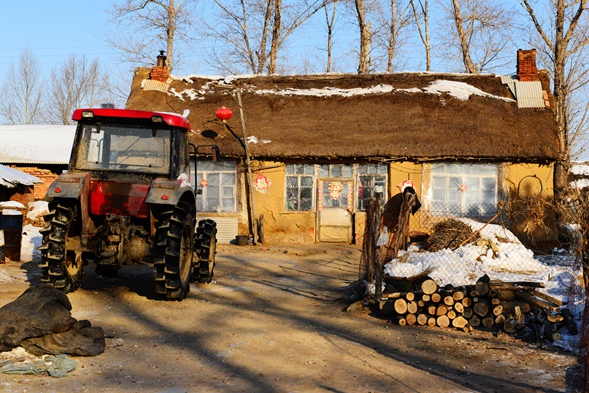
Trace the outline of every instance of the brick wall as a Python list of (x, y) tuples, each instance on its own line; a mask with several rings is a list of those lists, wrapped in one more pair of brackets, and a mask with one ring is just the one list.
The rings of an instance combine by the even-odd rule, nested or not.
[(150, 75), (150, 79), (155, 80), (166, 83), (170, 75), (170, 72), (168, 68), (164, 66), (154, 66), (151, 71)]
[(51, 184), (58, 176), (58, 175), (54, 173), (47, 169), (42, 169), (34, 167), (12, 167), (20, 171), (36, 177), (43, 181), (43, 184), (35, 184), (32, 188), (31, 194), (33, 199), (32, 201), (44, 198), (46, 194), (48, 188)]
[(520, 81), (540, 81), (539, 76), (536, 64), (536, 49), (526, 50), (519, 49), (517, 53), (517, 76)]

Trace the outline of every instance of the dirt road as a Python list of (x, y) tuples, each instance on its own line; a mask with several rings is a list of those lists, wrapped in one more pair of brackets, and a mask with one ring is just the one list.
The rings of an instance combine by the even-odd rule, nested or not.
[[(346, 287), (356, 280), (360, 252), (358, 248), (338, 246), (274, 247), (221, 245), (218, 252), (215, 282), (207, 285), (193, 285), (189, 296), (182, 302), (155, 301), (151, 269), (147, 267), (125, 267), (117, 279), (102, 280), (93, 275), (93, 265), (87, 269), (83, 288), (68, 295), (73, 306), (72, 315), (78, 319), (87, 319), (95, 326), (101, 326), (108, 335), (106, 352), (96, 357), (75, 358), (79, 366), (65, 378), (0, 374), (0, 392), (401, 392), (570, 392), (575, 370), (575, 356), (552, 348), (539, 348), (503, 335), (495, 337), (489, 332), (466, 333), (447, 329), (423, 327), (400, 327), (364, 312), (344, 312)], [(12, 301), (32, 283), (38, 282), (38, 271), (33, 263), (8, 263), (0, 268), (24, 279), (0, 286), (0, 306)]]

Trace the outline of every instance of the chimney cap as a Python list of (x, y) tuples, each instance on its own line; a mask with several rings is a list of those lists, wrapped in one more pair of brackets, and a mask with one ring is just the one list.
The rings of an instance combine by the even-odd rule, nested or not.
[(161, 50), (160, 49), (160, 53), (157, 57), (157, 65), (158, 67), (162, 67), (166, 66), (166, 61), (167, 57), (165, 55), (165, 51)]

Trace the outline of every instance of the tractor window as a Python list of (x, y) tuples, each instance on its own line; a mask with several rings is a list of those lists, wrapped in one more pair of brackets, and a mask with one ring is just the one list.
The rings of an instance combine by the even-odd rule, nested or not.
[(112, 126), (106, 126), (98, 127), (94, 125), (86, 125), (83, 130), (82, 140), (78, 148), (77, 168), (84, 169), (126, 171), (165, 174), (169, 173), (170, 161), (170, 145), (171, 134), (170, 130), (158, 130)]

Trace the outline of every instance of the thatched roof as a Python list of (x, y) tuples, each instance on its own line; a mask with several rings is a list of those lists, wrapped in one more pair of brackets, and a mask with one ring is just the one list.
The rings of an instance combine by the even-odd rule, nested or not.
[(195, 133), (192, 138), (196, 144), (212, 143), (200, 134), (205, 130), (212, 130), (219, 134), (214, 140), (226, 155), (242, 155), (243, 149), (215, 118), (215, 110), (222, 106), (230, 107), (235, 115), (227, 122), (239, 135), (243, 133), (235, 93), (240, 90), (248, 136), (258, 141), (247, 145), (255, 158), (295, 158), (342, 159), (380, 157), (400, 160), (421, 161), (450, 158), (484, 160), (518, 161), (548, 163), (558, 157), (557, 128), (553, 112), (546, 108), (518, 108), (516, 101), (506, 85), (496, 75), (481, 75), (416, 73), (361, 75), (263, 76), (217, 78), (196, 76), (173, 79), (167, 93), (142, 88), (142, 81), (148, 78), (150, 69), (137, 68), (127, 108), (184, 113), (189, 110), (188, 118)]

